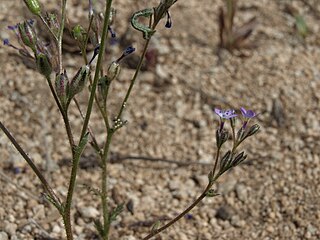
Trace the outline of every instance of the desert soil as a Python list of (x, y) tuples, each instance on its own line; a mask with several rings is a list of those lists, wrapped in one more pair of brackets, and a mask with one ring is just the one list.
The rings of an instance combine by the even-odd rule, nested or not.
[[(215, 133), (219, 120), (212, 110), (214, 107), (233, 108), (245, 107), (261, 114), (253, 121), (260, 124), (261, 131), (242, 146), (248, 155), (246, 162), (223, 176), (215, 186), (220, 195), (214, 198), (207, 198), (178, 223), (161, 234), (157, 239), (202, 239), (320, 239), (320, 119), (319, 107), (320, 91), (320, 4), (316, 1), (266, 1), (239, 1), (239, 9), (235, 18), (235, 25), (239, 26), (253, 16), (257, 16), (258, 24), (249, 40), (256, 48), (231, 53), (219, 48), (218, 19), (219, 7), (224, 5), (223, 0), (181, 0), (172, 8), (173, 28), (167, 29), (160, 23), (151, 45), (156, 54), (156, 64), (141, 72), (126, 108), (124, 119), (128, 120), (128, 124), (118, 132), (113, 140), (111, 152), (114, 162), (109, 165), (109, 193), (111, 205), (124, 201), (127, 206), (112, 227), (110, 239), (142, 239), (150, 230), (153, 223), (159, 219), (170, 219), (184, 209), (201, 193), (207, 182), (207, 175), (211, 168), (216, 151), (215, 144)], [(45, 173), (57, 194), (62, 198), (66, 197), (70, 167), (70, 153), (63, 122), (43, 77), (25, 64), (10, 47), (0, 46), (0, 119), (12, 133), (30, 156)], [(63, 224), (56, 210), (42, 198), (43, 189), (37, 178), (1, 131), (0, 141), (0, 239), (64, 239)], [(96, 239), (92, 219), (100, 217), (100, 199), (83, 186), (100, 187), (100, 170), (94, 150), (88, 146), (81, 161), (72, 213), (76, 239)], [(156, 4), (157, 0), (147, 1), (117, 0), (114, 4), (118, 14), (113, 27), (122, 40), (109, 47), (105, 62), (105, 66), (120, 55), (127, 43), (137, 47), (136, 56), (141, 53), (143, 41), (141, 34), (131, 29), (128, 20), (133, 12)], [(14, 38), (5, 28), (28, 17), (22, 1), (2, 0), (0, 4), (0, 38)], [(134, 69), (123, 66), (122, 72), (112, 88), (110, 115), (114, 116), (129, 84)], [(301, 39), (294, 28), (295, 19), (285, 11), (285, 4), (293, 4), (304, 17), (309, 28), (309, 33), (305, 40)], [(87, 12), (87, 1), (70, 0), (68, 4), (69, 21), (86, 24)], [(66, 47), (64, 64), (71, 76), (81, 66), (82, 60), (78, 51), (71, 51)], [(106, 130), (96, 108), (90, 124), (99, 142), (104, 142)], [(82, 121), (76, 109), (72, 104), (70, 118), (76, 137)], [(143, 160), (142, 157), (168, 159), (190, 164), (185, 165)], [(55, 1), (41, 1), (49, 11), (57, 8)], [(84, 110), (89, 94), (83, 93), (78, 97)], [(126, 159), (134, 155), (138, 160)], [(128, 160), (116, 162), (120, 157)]]

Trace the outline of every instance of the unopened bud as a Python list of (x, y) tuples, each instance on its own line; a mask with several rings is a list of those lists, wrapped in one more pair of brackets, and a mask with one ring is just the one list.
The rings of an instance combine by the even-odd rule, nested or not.
[(86, 84), (89, 73), (89, 69), (90, 70), (88, 65), (86, 65), (81, 67), (71, 81), (69, 90), (70, 98), (71, 99), (78, 93), (82, 91)]
[(56, 75), (55, 84), (55, 89), (58, 97), (60, 101), (63, 106), (66, 106), (68, 100), (68, 96), (69, 84), (68, 78), (65, 69), (64, 72)]
[(247, 134), (246, 133), (246, 137), (247, 137), (251, 136), (255, 134), (259, 131), (260, 127), (258, 124), (253, 124), (255, 125), (251, 126)]
[(240, 142), (242, 141), (245, 135), (245, 130), (242, 126), (237, 133), (237, 141)]
[(219, 128), (216, 132), (216, 140), (217, 148), (221, 148), (222, 145), (227, 141), (229, 136), (228, 131), (224, 130), (225, 129), (221, 130)]
[(238, 165), (242, 162), (247, 158), (247, 155), (244, 154), (244, 151), (242, 151), (242, 152), (238, 154), (235, 158), (232, 163), (233, 168), (234, 167)]
[(118, 63), (114, 61), (114, 62), (111, 63), (108, 69), (107, 76), (111, 81), (117, 77), (120, 72), (120, 68), (121, 70), (119, 63)]
[(24, 1), (28, 8), (30, 12), (34, 14), (39, 16), (41, 14), (41, 10), (40, 5), (38, 0), (24, 0)]
[(107, 76), (104, 76), (100, 78), (98, 82), (98, 93), (97, 95), (100, 103), (105, 104), (107, 96), (107, 90), (110, 83), (111, 82)]
[(229, 151), (231, 150), (227, 151), (223, 157), (221, 158), (220, 163), (220, 172), (223, 172), (227, 170), (230, 166), (229, 165), (231, 164), (229, 164), (232, 157), (231, 151)]
[(47, 55), (43, 53), (39, 52), (41, 53), (36, 54), (36, 64), (39, 72), (46, 77), (49, 78), (50, 75), (52, 71), (52, 66), (50, 61)]
[(29, 47), (35, 52), (36, 52), (36, 48), (37, 38), (35, 33), (31, 25), (32, 24), (27, 21), (22, 22), (24, 23), (19, 23), (18, 26), (19, 35), (20, 35), (22, 41), (25, 45)]
[(76, 25), (72, 30), (73, 37), (78, 41), (82, 43), (83, 41), (84, 43), (85, 38), (84, 36), (85, 32), (84, 28), (80, 25)]

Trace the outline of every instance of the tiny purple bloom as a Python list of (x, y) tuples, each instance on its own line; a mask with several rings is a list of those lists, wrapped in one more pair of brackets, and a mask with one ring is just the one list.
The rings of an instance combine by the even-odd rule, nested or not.
[(244, 117), (249, 119), (251, 118), (253, 118), (258, 115), (253, 111), (251, 110), (246, 110), (245, 108), (241, 107), (240, 109), (243, 116)]
[(17, 29), (18, 26), (17, 25), (13, 25), (13, 26), (10, 25), (6, 27), (9, 28), (7, 29), (14, 31), (16, 29)]
[(9, 39), (3, 39), (3, 44), (7, 46), (9, 46), (9, 43), (10, 45)]
[(128, 46), (124, 52), (125, 57), (126, 56), (134, 52), (135, 50), (135, 48), (131, 46), (129, 46), (129, 48)]
[(214, 110), (217, 115), (221, 118), (226, 119), (230, 119), (236, 117), (237, 115), (233, 109), (223, 110), (216, 108)]
[(120, 62), (122, 59), (135, 51), (135, 48), (131, 46), (127, 47), (123, 53), (116, 61), (116, 62)]

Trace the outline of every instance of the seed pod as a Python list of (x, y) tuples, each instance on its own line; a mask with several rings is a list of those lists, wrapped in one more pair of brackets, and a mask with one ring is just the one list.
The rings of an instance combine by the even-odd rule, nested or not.
[(43, 53), (39, 52), (41, 53), (36, 54), (36, 64), (39, 72), (46, 77), (49, 78), (50, 75), (52, 71), (52, 66), (50, 61), (47, 55)]
[(20, 34), (21, 39), (26, 46), (30, 47), (33, 51), (34, 52), (36, 52), (36, 48), (37, 38), (35, 33), (31, 25), (28, 21), (24, 21), (23, 23), (19, 23), (18, 26), (19, 36)]
[(120, 68), (121, 70), (119, 63), (115, 61), (111, 63), (108, 69), (107, 76), (110, 81), (111, 81), (117, 77), (120, 72)]
[(82, 91), (86, 84), (89, 73), (89, 69), (90, 70), (88, 65), (86, 65), (81, 67), (73, 78), (70, 83), (69, 92), (69, 97), (71, 100), (74, 96)]
[(62, 106), (66, 107), (68, 100), (69, 83), (67, 75), (65, 69), (64, 72), (56, 75), (55, 84), (55, 89), (58, 97), (62, 105)]
[(244, 154), (244, 151), (242, 151), (242, 152), (238, 154), (235, 158), (232, 163), (233, 168), (234, 167), (238, 165), (242, 162), (247, 158), (247, 155)]
[(38, 16), (42, 15), (41, 14), (41, 10), (40, 5), (38, 1), (39, 0), (24, 0), (24, 1), (28, 8), (30, 12)]

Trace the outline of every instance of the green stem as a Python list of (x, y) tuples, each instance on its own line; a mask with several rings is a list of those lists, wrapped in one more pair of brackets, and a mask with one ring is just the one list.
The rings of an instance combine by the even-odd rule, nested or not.
[(219, 160), (220, 152), (220, 148), (218, 148), (215, 160), (214, 166), (212, 172), (212, 176), (216, 175), (215, 174), (216, 168)]
[(60, 103), (60, 102), (52, 84), (52, 83), (49, 77), (47, 78), (46, 79), (48, 84), (51, 92), (58, 107), (61, 114), (63, 118), (67, 134), (71, 150), (72, 150), (72, 156), (74, 153), (73, 149), (75, 144), (74, 145), (74, 140), (70, 124), (68, 117), (68, 115), (66, 109), (64, 109)]
[(108, 206), (107, 195), (107, 161), (110, 147), (112, 138), (114, 132), (110, 129), (109, 131), (108, 129), (107, 137), (105, 145), (104, 152), (102, 160), (102, 174), (101, 191), (102, 191), (101, 195), (101, 199), (103, 214), (103, 226), (104, 231), (103, 240), (107, 240), (108, 238), (110, 225), (109, 218)]
[(58, 35), (58, 51), (59, 63), (59, 67), (61, 74), (63, 71), (62, 54), (62, 43), (64, 28), (66, 16), (66, 6), (67, 0), (62, 0), (62, 13), (61, 23)]
[(94, 80), (91, 88), (91, 92), (88, 104), (88, 106), (83, 126), (80, 138), (80, 141), (86, 133), (90, 117), (92, 110), (94, 100), (98, 81), (99, 79), (99, 74), (102, 64), (104, 54), (105, 50), (105, 44), (107, 36), (107, 28), (108, 28), (111, 9), (112, 0), (106, 0), (106, 6), (104, 18), (104, 22), (101, 40), (100, 48), (96, 67), (95, 71)]
[(141, 68), (143, 61), (144, 58), (148, 48), (149, 42), (150, 44), (150, 39), (148, 39), (145, 43), (142, 55), (141, 54), (140, 60), (138, 64), (137, 68), (134, 75), (132, 79), (129, 87), (127, 92), (120, 109), (118, 114), (117, 117), (118, 119), (121, 118), (121, 115), (125, 107), (126, 103), (127, 102), (131, 92), (136, 80)]
[[(107, 29), (109, 22), (109, 18), (111, 7), (112, 0), (106, 0), (106, 6), (104, 22), (103, 30), (100, 47), (100, 50), (96, 67), (94, 79), (92, 86), (86, 114), (84, 121), (79, 143), (81, 142), (88, 129), (88, 125), (92, 110), (95, 93), (99, 77), (99, 70), (102, 66), (102, 62), (105, 50), (105, 44)], [(80, 154), (74, 154), (73, 161), (69, 185), (66, 202), (65, 204), (64, 217), (65, 226), (68, 240), (73, 240), (72, 231), (70, 213), (72, 200), (76, 181), (78, 166), (79, 160), (81, 156), (81, 152)]]

